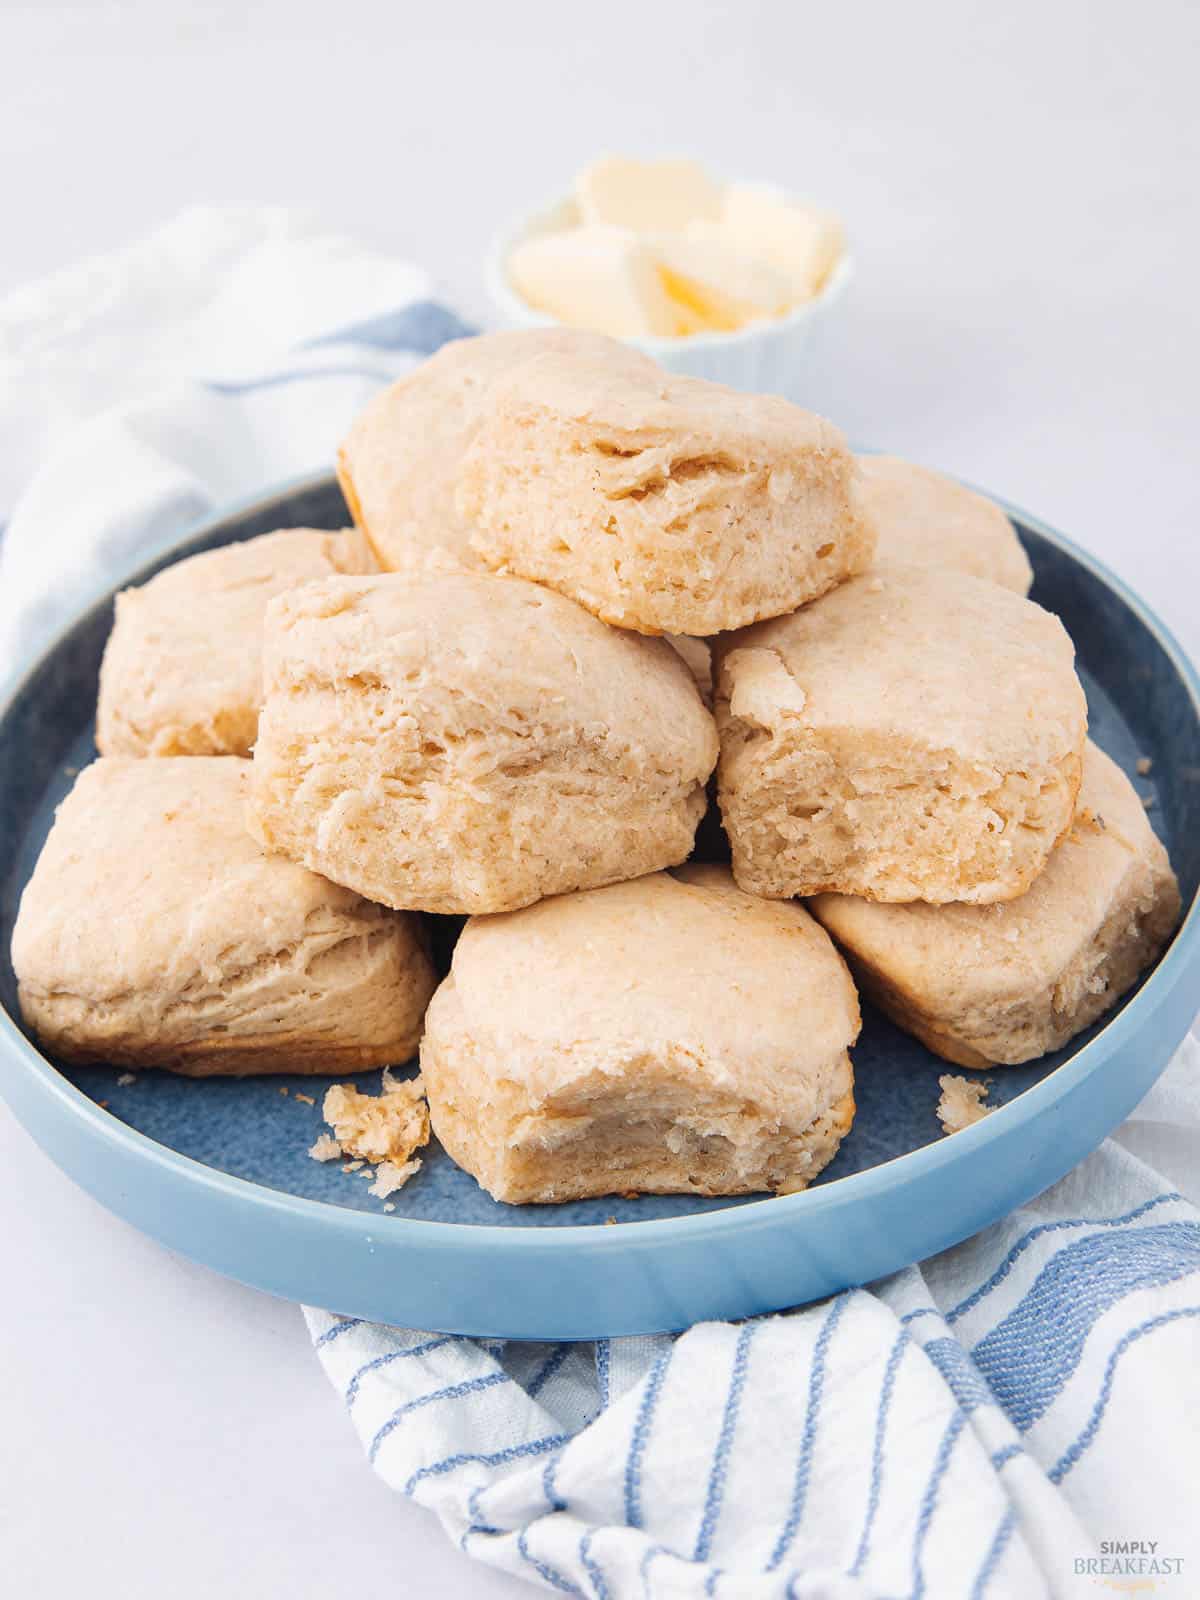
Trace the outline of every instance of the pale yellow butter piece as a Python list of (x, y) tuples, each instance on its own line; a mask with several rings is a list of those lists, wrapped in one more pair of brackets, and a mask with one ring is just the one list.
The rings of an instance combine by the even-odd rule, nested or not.
[(807, 300), (820, 292), (846, 248), (841, 221), (830, 214), (795, 203), (765, 184), (730, 184), (724, 191), (721, 225), (728, 236), (732, 248), (771, 267), (788, 278), (792, 301)]
[(600, 224), (586, 225), (563, 232), (536, 236), (518, 245), (509, 256), (508, 269), (512, 286), (529, 305), (568, 325), (616, 337), (673, 336), (680, 332), (682, 316), (669, 297), (652, 254), (638, 238), (625, 229)]
[(668, 293), (692, 314), (699, 328), (717, 331), (734, 331), (752, 320), (780, 316), (794, 299), (788, 278), (776, 269), (737, 250), (725, 230), (716, 223), (694, 221), (684, 233), (656, 235), (649, 242)]
[(615, 156), (602, 158), (584, 169), (575, 180), (576, 200), (584, 223), (609, 223), (641, 233), (680, 231), (694, 220), (717, 220), (721, 212), (721, 189), (696, 162), (684, 159), (639, 160)]

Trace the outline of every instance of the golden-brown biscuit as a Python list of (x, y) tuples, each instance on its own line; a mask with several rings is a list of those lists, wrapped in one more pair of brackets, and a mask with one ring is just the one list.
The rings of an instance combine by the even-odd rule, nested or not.
[[(610, 343), (591, 333), (561, 328), (494, 333), (450, 342), (412, 372), (373, 398), (356, 419), (337, 455), (337, 474), (355, 524), (363, 531), (382, 570), (480, 570), (484, 565), (470, 547), (471, 524), (456, 508), (455, 491), (461, 459), (473, 435), (489, 385), (523, 361), (546, 351), (583, 351)], [(657, 370), (652, 360), (620, 345), (627, 364)]]
[(1088, 742), (1075, 819), (1041, 874), (1023, 896), (1000, 905), (882, 905), (843, 895), (818, 895), (809, 907), (844, 949), (865, 991), (894, 1020), (943, 1058), (968, 1067), (1024, 1062), (1060, 1047), (1113, 1006), (1161, 952), (1179, 919), (1180, 895), (1168, 858), (1131, 783), (1109, 758)]
[(451, 972), (430, 1004), (421, 1068), (435, 1132), (449, 1153), (497, 1199), (510, 1202), (558, 1201), (630, 1190), (661, 1193), (726, 1194), (803, 1188), (832, 1158), (854, 1115), (850, 1050), (860, 1028), (855, 988), (832, 944), (802, 908), (741, 893), (723, 867), (691, 867), (589, 892), (565, 895), (512, 914), (472, 919), (458, 940)]
[(1010, 520), (998, 505), (942, 474), (889, 455), (859, 456), (862, 504), (879, 538), (873, 567), (877, 570), (894, 565), (945, 567), (1001, 585), (1025, 596), (1032, 584), (1032, 569)]
[(266, 855), (243, 828), (251, 763), (234, 757), (145, 759), (102, 758), (84, 770), (62, 805), (23, 896), (13, 936), (12, 955), (23, 1017), (47, 1049), (65, 1061), (173, 1069), (194, 1076), (281, 1072), (330, 1074), (404, 1061), (412, 1054), (435, 979), (418, 919), (383, 909), (281, 857)]
[(778, 397), (750, 395), (697, 379), (672, 377), (651, 365), (630, 367), (626, 348), (610, 340), (598, 349), (547, 352), (522, 363), (489, 387), (460, 476), (459, 514), (474, 527), (470, 544), (489, 566), (543, 583), (570, 596), (607, 622), (633, 631), (704, 636), (791, 611), (869, 565), (875, 538), (858, 506), (856, 464), (838, 429)]
[(465, 574), (327, 580), (282, 597), (269, 611), (265, 650), (265, 702), (255, 754), (252, 826), (263, 843), (386, 905), (452, 913), (508, 910), (548, 895), (641, 875), (686, 859), (705, 804), (705, 781), (716, 760), (716, 730), (686, 665), (668, 643), (613, 631), (564, 597), (520, 580)]
[(1072, 817), (1086, 731), (1086, 702), (1073, 666), (1073, 647), (1060, 622), (1035, 604), (995, 585), (950, 571), (899, 567), (857, 578), (797, 613), (718, 640), (716, 710), (722, 746), (717, 788), (738, 882), (749, 891), (779, 898), (835, 890), (884, 901), (991, 901), (1011, 899), (1032, 884)]
[(264, 609), (275, 595), (317, 577), (371, 571), (367, 551), (353, 532), (335, 533), (291, 528), (208, 551), (171, 565), (142, 586), (117, 594), (115, 620), (101, 667), (96, 742), (102, 754), (131, 756), (248, 755), (256, 734), (261, 696), (261, 636)]

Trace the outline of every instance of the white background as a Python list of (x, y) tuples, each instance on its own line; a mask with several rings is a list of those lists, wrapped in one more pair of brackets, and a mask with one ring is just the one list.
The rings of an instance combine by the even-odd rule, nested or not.
[[(814, 384), (814, 400), (856, 438), (942, 465), (1023, 504), (1096, 551), (1132, 581), (1200, 655), (1196, 384), (1200, 361), (1196, 180), (1200, 165), (1200, 9), (1186, 3), (1067, 3), (753, 4), (611, 0), (605, 5), (266, 0), (0, 3), (0, 290), (131, 238), (187, 203), (288, 204), (433, 267), (458, 306), (480, 313), (479, 258), (492, 227), (560, 189), (576, 166), (603, 149), (697, 154), (728, 174), (775, 179), (843, 213), (853, 236), (858, 278)], [(172, 1258), (99, 1210), (55, 1172), (0, 1107), (0, 1563), (14, 1595), (202, 1600), (216, 1593), (299, 1600), (351, 1586), (409, 1594), (498, 1596), (529, 1591), (473, 1565), (446, 1544), (434, 1522), (375, 1481), (307, 1345), (298, 1312)]]

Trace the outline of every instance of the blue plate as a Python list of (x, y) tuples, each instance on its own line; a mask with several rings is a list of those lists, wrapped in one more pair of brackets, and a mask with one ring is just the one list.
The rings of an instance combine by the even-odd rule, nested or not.
[[(873, 1279), (967, 1237), (1060, 1178), (1125, 1117), (1161, 1071), (1200, 1005), (1200, 935), (1194, 904), (1200, 872), (1200, 684), (1183, 654), (1148, 609), (1091, 558), (1028, 516), (1009, 508), (1036, 570), (1035, 598), (1062, 617), (1076, 643), (1096, 740), (1133, 775), (1139, 756), (1152, 758), (1151, 776), (1135, 778), (1170, 849), (1190, 913), (1173, 946), (1133, 997), (1062, 1052), (993, 1074), (994, 1115), (948, 1140), (934, 1118), (942, 1063), (868, 1007), (855, 1057), (858, 1118), (836, 1159), (808, 1192), (784, 1198), (734, 1200), (661, 1197), (513, 1208), (495, 1203), (435, 1145), (388, 1215), (360, 1175), (311, 1161), (305, 1152), (319, 1131), (324, 1079), (191, 1080), (151, 1072), (126, 1085), (108, 1068), (62, 1070), (41, 1054), (20, 1027), (8, 951), (17, 904), (59, 800), (93, 752), (92, 723), (99, 663), (112, 618), (111, 594), (96, 603), (20, 676), (0, 702), (0, 837), (6, 841), (0, 908), (0, 1085), (19, 1118), (63, 1169), (103, 1203), (163, 1243), (248, 1284), (345, 1313), (426, 1329), (525, 1338), (588, 1338), (680, 1328), (702, 1318), (733, 1318), (789, 1306)], [(126, 581), (141, 582), (171, 560), (282, 526), (341, 527), (347, 513), (333, 478), (298, 482), (203, 526)], [(435, 919), (443, 959), (458, 927), (452, 919)]]

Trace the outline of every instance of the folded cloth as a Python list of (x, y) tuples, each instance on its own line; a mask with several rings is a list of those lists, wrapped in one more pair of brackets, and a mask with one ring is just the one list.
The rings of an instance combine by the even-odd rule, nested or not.
[[(610, 1600), (638, 1597), (985, 1600), (1094, 1595), (1108, 1585), (1184, 1597), (1199, 1583), (1195, 1470), (1200, 1440), (1200, 1050), (1190, 1040), (1132, 1119), (1068, 1178), (978, 1237), (887, 1281), (797, 1311), (659, 1337), (554, 1345), (518, 1344), (386, 1328), (305, 1310), (322, 1365), (343, 1396), (374, 1469), (392, 1486), (432, 1509), (469, 1554), (552, 1589)], [(14, 379), (0, 394), (8, 473), (0, 497), (32, 471), (0, 549), (0, 642), (27, 650), (95, 591), (227, 499), (327, 464), (350, 417), (372, 391), (464, 326), (431, 298), (426, 277), (275, 213), (191, 212), (123, 255), (76, 270), (0, 303), (0, 367)]]
[(42, 642), (117, 575), (173, 540), (202, 516), (265, 486), (331, 467), (335, 446), (368, 396), (448, 340), (471, 331), (433, 297), (429, 276), (409, 264), (378, 256), (278, 210), (235, 212), (198, 209), (185, 212), (146, 240), (111, 257), (90, 261), (0, 299), (0, 666)]

